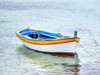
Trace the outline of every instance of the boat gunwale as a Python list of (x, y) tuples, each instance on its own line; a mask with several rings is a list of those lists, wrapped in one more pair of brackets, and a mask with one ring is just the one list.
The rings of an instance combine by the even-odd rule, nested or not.
[[(63, 39), (67, 40), (65, 39), (71, 39), (76, 38), (81, 39), (79, 37), (75, 37), (67, 38), (63, 38), (59, 37), (59, 39), (56, 38), (51, 40), (45, 40), (45, 41), (53, 41), (57, 40), (65, 40)], [(19, 30), (21, 31), (17, 31), (16, 34), (24, 38), (29, 40), (40, 41), (44, 41), (42, 40), (32, 39), (34, 38), (29, 39), (25, 37), (21, 34), (19, 33), (23, 30)]]
[(74, 41), (79, 42), (80, 40), (81, 39), (77, 37), (69, 38), (64, 38), (51, 40), (37, 40), (33, 39), (35, 40), (31, 39), (28, 39), (22, 36), (19, 31), (17, 32), (16, 33), (18, 38), (28, 43), (35, 44), (44, 45), (55, 44), (59, 44), (71, 42), (76, 42)]

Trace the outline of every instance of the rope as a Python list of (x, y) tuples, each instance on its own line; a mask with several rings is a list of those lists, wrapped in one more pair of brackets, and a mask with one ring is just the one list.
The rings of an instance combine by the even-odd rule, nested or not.
[(83, 45), (79, 43), (80, 46), (92, 56), (95, 57), (95, 58), (100, 60), (100, 57), (95, 54), (96, 53), (91, 52), (88, 48), (83, 46)]

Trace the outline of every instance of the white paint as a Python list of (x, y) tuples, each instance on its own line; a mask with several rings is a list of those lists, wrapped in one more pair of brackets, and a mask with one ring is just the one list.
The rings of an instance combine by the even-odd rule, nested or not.
[(23, 41), (24, 45), (30, 48), (38, 51), (47, 52), (70, 52), (74, 53), (75, 51), (75, 49), (77, 42), (72, 42), (60, 44), (47, 45), (43, 45), (31, 44)]

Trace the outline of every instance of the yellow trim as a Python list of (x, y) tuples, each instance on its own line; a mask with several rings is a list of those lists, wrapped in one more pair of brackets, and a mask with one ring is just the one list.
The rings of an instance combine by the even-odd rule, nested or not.
[(21, 31), (18, 31), (19, 34), (22, 30), (19, 30)]
[(45, 45), (52, 44), (58, 44), (62, 43), (75, 42), (73, 41), (79, 42), (81, 40), (79, 38), (75, 38), (67, 39), (63, 39), (59, 40), (61, 39), (57, 40), (47, 41), (37, 41), (31, 40), (24, 38), (21, 36), (17, 35), (18, 38), (26, 42), (33, 44)]
[(64, 36), (62, 37), (58, 38), (61, 39), (65, 38), (65, 36)]
[(34, 31), (40, 31), (42, 30), (34, 29)]

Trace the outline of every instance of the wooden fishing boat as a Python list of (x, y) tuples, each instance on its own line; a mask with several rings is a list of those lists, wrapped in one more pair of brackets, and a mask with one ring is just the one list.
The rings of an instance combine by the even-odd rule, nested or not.
[(34, 29), (28, 29), (30, 28), (22, 30), (16, 32), (17, 37), (22, 40), (25, 46), (27, 46), (27, 47), (37, 51), (49, 53), (56, 53), (63, 54), (74, 55), (76, 46), (79, 41), (80, 41), (79, 37), (77, 37), (77, 31), (74, 32), (74, 36), (73, 37), (69, 36), (64, 36), (60, 34), (53, 33), (40, 30)]

